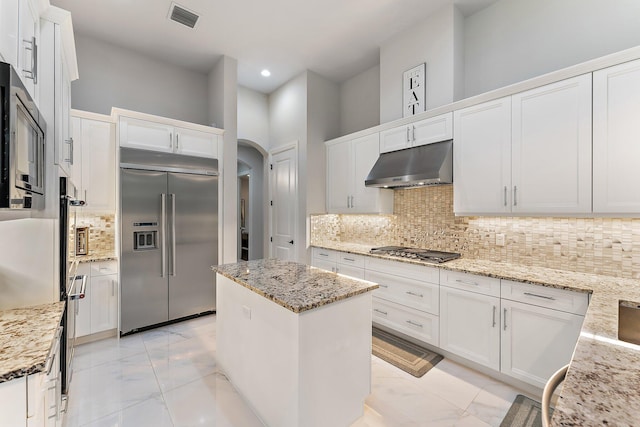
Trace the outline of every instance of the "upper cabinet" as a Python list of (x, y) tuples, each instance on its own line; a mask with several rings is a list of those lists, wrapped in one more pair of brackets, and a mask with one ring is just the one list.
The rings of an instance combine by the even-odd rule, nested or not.
[(19, 0), (2, 0), (0, 3), (0, 57), (3, 61), (11, 64), (17, 67), (18, 49), (18, 33), (19, 11)]
[(38, 86), (39, 61), (38, 48), (40, 37), (40, 17), (36, 6), (29, 0), (20, 0), (19, 5), (18, 39), (17, 60), (17, 69), (27, 90), (37, 104), (39, 97)]
[(511, 96), (454, 111), (454, 212), (461, 214), (497, 214), (511, 212)]
[(375, 133), (363, 137), (344, 141), (327, 143), (327, 212), (332, 213), (391, 213), (393, 209), (393, 194), (392, 190), (365, 187), (364, 183), (366, 178), (379, 156), (379, 134)]
[(148, 116), (144, 118), (130, 117), (122, 114), (119, 119), (119, 139), (121, 147), (125, 147), (203, 157), (218, 158), (218, 147), (221, 131), (214, 128), (210, 128), (200, 125), (193, 125), (186, 123), (182, 125), (176, 125), (173, 120)]
[(454, 211), (458, 214), (497, 214), (510, 213), (533, 214), (581, 214), (591, 212), (591, 74), (586, 74), (496, 100), (455, 111), (454, 172)]
[(591, 127), (591, 74), (587, 74), (516, 94), (512, 96), (512, 211), (518, 213), (541, 213), (548, 214), (587, 213), (591, 212)]
[(640, 213), (640, 169), (637, 164), (640, 157), (640, 121), (637, 116), (640, 109), (640, 59), (598, 71), (593, 73), (593, 213), (616, 214)]
[(384, 153), (446, 140), (452, 139), (453, 135), (453, 112), (426, 119), (380, 132), (380, 153)]

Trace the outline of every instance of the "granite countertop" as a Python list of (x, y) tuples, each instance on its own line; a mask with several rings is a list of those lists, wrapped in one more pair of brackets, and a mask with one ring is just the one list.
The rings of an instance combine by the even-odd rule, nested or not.
[(73, 258), (81, 263), (92, 262), (106, 261), (113, 260), (118, 260), (117, 256), (111, 252), (101, 253), (103, 252), (95, 252), (97, 253), (92, 253), (88, 255), (78, 255)]
[(58, 302), (23, 308), (0, 311), (0, 383), (43, 371), (52, 346), (56, 331), (60, 323), (66, 302)]
[(640, 415), (640, 346), (618, 340), (618, 306), (620, 300), (640, 302), (640, 281), (592, 274), (579, 273), (536, 267), (462, 258), (442, 264), (435, 264), (389, 256), (368, 254), (371, 247), (366, 245), (336, 243), (317, 247), (423, 265), (435, 266), (439, 268), (552, 287), (592, 293), (588, 309), (574, 353), (552, 420), (552, 426), (600, 426), (604, 425), (627, 426), (639, 425)]
[(309, 310), (376, 289), (379, 285), (369, 282), (349, 278), (304, 264), (274, 259), (257, 260), (211, 267), (214, 271), (296, 313), (300, 313)]

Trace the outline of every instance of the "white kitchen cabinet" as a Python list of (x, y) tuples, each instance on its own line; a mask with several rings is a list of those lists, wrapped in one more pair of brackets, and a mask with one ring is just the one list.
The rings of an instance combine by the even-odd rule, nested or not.
[(512, 95), (512, 212), (517, 213), (570, 214), (591, 212), (592, 117), (591, 112), (592, 92), (591, 88), (592, 82), (591, 74), (587, 74)]
[(380, 153), (384, 153), (428, 144), (452, 139), (453, 135), (453, 113), (447, 113), (439, 116), (426, 119), (380, 132)]
[(19, 7), (18, 38), (18, 46), (17, 69), (19, 74), (26, 89), (37, 104), (39, 99), (38, 86), (38, 54), (39, 36), (40, 18), (37, 7), (31, 0), (19, 0)]
[(579, 315), (509, 300), (502, 299), (502, 310), (501, 371), (506, 374), (542, 388), (550, 376), (560, 368), (570, 362), (577, 341), (579, 336), (584, 317)]
[(441, 286), (440, 291), (440, 348), (495, 370), (500, 370), (500, 298), (464, 290)]
[(118, 276), (117, 261), (88, 262), (81, 264), (78, 269), (78, 274), (88, 274), (88, 280), (84, 299), (80, 300), (78, 316), (76, 322), (77, 337), (85, 336), (114, 329), (118, 327)]
[(73, 184), (77, 191), (76, 197), (80, 199), (84, 199), (84, 193), (82, 183), (82, 147), (79, 142), (82, 138), (82, 119), (79, 117), (70, 117), (69, 121), (70, 125), (69, 130), (71, 137), (65, 144), (69, 143), (69, 158), (68, 162), (69, 179)]
[(18, 50), (18, 34), (19, 12), (19, 0), (2, 0), (0, 3), (0, 57), (3, 61), (11, 64), (15, 67), (17, 67)]
[(637, 118), (637, 114), (640, 109), (640, 59), (594, 72), (593, 77), (593, 212), (608, 214), (640, 214), (640, 169), (637, 162), (640, 157), (640, 122)]
[(511, 212), (511, 97), (506, 97), (465, 108), (454, 112), (454, 175), (455, 179), (454, 192), (454, 212), (461, 215), (478, 214), (497, 214)]
[(311, 265), (315, 267), (347, 276), (359, 279), (364, 279), (365, 274), (364, 269), (364, 256), (319, 248), (313, 248)]
[(375, 133), (360, 138), (327, 144), (327, 212), (332, 213), (390, 213), (393, 209), (393, 191), (376, 188), (365, 187), (365, 180), (379, 156), (379, 134)]
[(438, 347), (439, 339), (439, 320), (438, 316), (417, 310), (380, 298), (373, 296), (372, 318), (373, 322), (417, 339), (424, 342)]
[(21, 377), (6, 382), (0, 383), (0, 402), (2, 402), (3, 411), (1, 416), (3, 425), (12, 426), (26, 426), (27, 403), (26, 398), (26, 377)]
[(219, 139), (217, 134), (198, 130), (157, 121), (121, 116), (119, 121), (120, 131), (120, 146), (139, 149), (156, 151), (203, 157), (218, 158), (218, 145)]
[[(72, 114), (74, 149), (74, 161), (72, 167), (72, 176), (77, 188), (80, 192), (78, 196), (86, 201), (86, 210), (115, 212), (116, 178), (116, 158), (115, 125), (109, 116), (105, 116), (73, 110)], [(81, 179), (76, 179), (79, 174)]]

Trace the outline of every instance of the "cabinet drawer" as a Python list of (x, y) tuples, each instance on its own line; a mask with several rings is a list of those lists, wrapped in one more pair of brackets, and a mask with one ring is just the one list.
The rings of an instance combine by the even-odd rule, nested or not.
[(464, 290), (497, 297), (500, 297), (500, 279), (460, 272), (444, 270), (441, 270), (441, 285)]
[(116, 274), (118, 273), (118, 264), (116, 260), (112, 260), (108, 261), (92, 262), (91, 265), (91, 275), (92, 277), (105, 275)]
[(312, 251), (312, 257), (321, 260), (336, 262), (338, 257), (337, 256), (337, 252), (332, 250), (327, 249), (317, 248), (314, 247)]
[(337, 260), (338, 264), (349, 265), (355, 267), (364, 268), (364, 262), (365, 256), (347, 253), (338, 252), (337, 256)]
[(439, 320), (438, 316), (433, 315), (417, 311), (392, 302), (385, 301), (375, 297), (373, 299), (373, 309), (372, 316), (373, 322), (387, 327), (417, 339), (426, 343), (439, 346)]
[(349, 265), (337, 264), (336, 269), (336, 273), (337, 273), (354, 278), (359, 279), (365, 279), (365, 270), (362, 268), (356, 267)]
[(374, 271), (365, 271), (365, 279), (379, 284), (380, 288), (374, 292), (377, 297), (391, 301), (425, 312), (435, 315), (439, 315), (439, 285), (418, 281), (416, 280)]
[(438, 268), (407, 263), (399, 261), (393, 261), (370, 257), (365, 257), (365, 269), (368, 271), (376, 271), (413, 279), (434, 284), (439, 284), (439, 277), (440, 273)]
[(502, 280), (502, 298), (510, 300), (553, 309), (575, 314), (585, 315), (588, 305), (588, 294), (584, 293), (532, 284)]

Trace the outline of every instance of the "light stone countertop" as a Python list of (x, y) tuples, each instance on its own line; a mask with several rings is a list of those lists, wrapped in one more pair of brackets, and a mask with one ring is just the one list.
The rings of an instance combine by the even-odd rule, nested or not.
[(552, 426), (640, 426), (640, 346), (618, 340), (618, 308), (620, 300), (640, 302), (640, 281), (636, 280), (503, 263), (462, 258), (441, 264), (435, 264), (395, 257), (368, 254), (371, 246), (347, 243), (337, 243), (318, 247), (398, 261), (438, 267), (444, 269), (558, 288), (592, 293), (588, 309), (574, 353), (552, 420)]
[(75, 260), (81, 263), (92, 262), (108, 261), (113, 260), (118, 260), (117, 256), (112, 252), (93, 252), (88, 255), (79, 255), (75, 256)]
[(377, 289), (379, 285), (369, 282), (349, 278), (304, 264), (274, 259), (257, 260), (211, 267), (214, 271), (294, 312), (299, 313), (342, 300)]
[(44, 371), (47, 357), (51, 349), (57, 328), (60, 324), (65, 305), (63, 301), (23, 308), (0, 311), (0, 383)]

